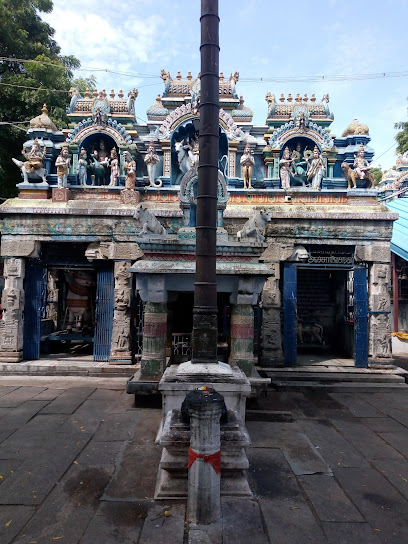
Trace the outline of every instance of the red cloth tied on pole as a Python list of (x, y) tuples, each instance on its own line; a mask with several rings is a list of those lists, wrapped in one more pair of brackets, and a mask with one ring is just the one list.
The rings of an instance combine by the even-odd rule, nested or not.
[(221, 473), (221, 450), (210, 455), (206, 455), (200, 454), (196, 452), (190, 447), (188, 453), (188, 464), (187, 468), (190, 469), (196, 459), (204, 459), (204, 461), (210, 464), (218, 475), (222, 474)]

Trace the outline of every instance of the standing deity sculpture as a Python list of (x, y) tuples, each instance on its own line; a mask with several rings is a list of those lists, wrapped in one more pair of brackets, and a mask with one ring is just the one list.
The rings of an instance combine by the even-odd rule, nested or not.
[[(304, 156), (302, 156), (301, 147), (302, 147), (300, 142), (298, 142), (295, 151), (294, 149), (291, 156), (293, 161), (293, 171), (295, 176), (303, 176), (306, 174), (307, 166), (307, 162)], [(308, 150), (306, 147), (304, 151)]]
[(128, 190), (135, 190), (136, 174), (136, 163), (133, 159), (129, 151), (125, 151), (124, 154), (125, 163), (124, 165), (124, 169), (126, 173), (125, 182), (125, 188)]
[(177, 155), (179, 166), (181, 171), (183, 175), (193, 168), (198, 168), (198, 160), (199, 150), (198, 137), (193, 138), (187, 137), (183, 141), (175, 143), (175, 148)]
[(43, 167), (43, 163), (45, 156), (45, 148), (41, 149), (40, 144), (36, 138), (32, 144), (31, 150), (27, 153), (24, 147), (21, 154), (28, 160), (22, 161), (12, 158), (12, 161), (19, 167), (23, 174), (24, 182), (29, 183), (29, 178), (41, 178), (43, 183), (46, 183), (47, 170)]
[(291, 158), (290, 151), (287, 146), (284, 150), (282, 158), (279, 162), (280, 169), (280, 173), (281, 187), (284, 189), (290, 189), (290, 171), (292, 166), (293, 160)]
[(109, 186), (117, 186), (118, 182), (119, 172), (119, 163), (116, 148), (112, 148), (110, 155), (109, 163), (111, 168), (110, 181)]
[(309, 184), (311, 181), (311, 188), (314, 189), (321, 190), (321, 186), (322, 180), (325, 174), (325, 164), (316, 145), (313, 152), (313, 157), (310, 163), (308, 163), (307, 173), (307, 177)]
[(354, 161), (354, 168), (358, 175), (361, 180), (365, 179), (369, 179), (370, 169), (369, 163), (365, 158), (364, 150), (364, 146), (365, 145), (361, 144)]
[(60, 153), (56, 160), (55, 164), (57, 168), (57, 173), (58, 187), (66, 187), (67, 185), (69, 166), (70, 168), (70, 161), (68, 147), (67, 145), (63, 145)]
[(240, 160), (240, 163), (242, 167), (242, 171), (244, 184), (244, 189), (251, 189), (252, 187), (251, 182), (253, 169), (255, 162), (254, 156), (249, 143), (247, 143), (243, 154)]
[(151, 141), (144, 159), (146, 165), (149, 179), (149, 183), (151, 187), (162, 187), (162, 181), (160, 180), (156, 183), (155, 177), (156, 167), (157, 163), (160, 161), (159, 156), (155, 152), (154, 143)]
[(85, 186), (87, 182), (87, 175), (88, 165), (87, 152), (85, 148), (81, 148), (80, 156), (78, 162), (78, 171), (77, 169), (78, 179), (79, 185)]

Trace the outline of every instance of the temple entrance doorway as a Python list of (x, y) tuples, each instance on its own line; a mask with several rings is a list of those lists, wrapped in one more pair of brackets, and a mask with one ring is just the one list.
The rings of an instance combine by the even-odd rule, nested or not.
[(311, 355), (329, 360), (335, 358), (353, 358), (355, 366), (366, 367), (368, 363), (368, 323), (367, 292), (367, 269), (363, 266), (346, 266), (328, 265), (324, 266), (290, 263), (285, 263), (283, 277), (283, 314), (284, 357), (286, 366), (295, 366), (299, 365), (298, 356)]
[(353, 320), (347, 312), (348, 302), (347, 285), (348, 273), (344, 270), (322, 270), (310, 268), (299, 268), (297, 279), (297, 355), (303, 354), (327, 356), (328, 358), (339, 357), (351, 357), (353, 352)]
[[(169, 292), (169, 299), (173, 301), (168, 302), (168, 325), (167, 354), (170, 358), (172, 364), (176, 364), (190, 360), (192, 355), (191, 342), (193, 323), (194, 293), (190, 292)], [(231, 306), (229, 302), (230, 293), (218, 292), (217, 295), (218, 319), (218, 359), (223, 362), (228, 362), (229, 352), (229, 344), (230, 312)]]

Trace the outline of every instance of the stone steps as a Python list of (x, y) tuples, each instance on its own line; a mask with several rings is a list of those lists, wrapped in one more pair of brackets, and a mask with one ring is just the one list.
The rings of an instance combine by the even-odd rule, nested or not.
[(277, 380), (286, 381), (308, 381), (320, 383), (354, 382), (371, 383), (385, 382), (386, 383), (405, 383), (405, 374), (383, 373), (378, 372), (372, 373), (346, 372), (309, 372), (287, 371), (283, 370), (279, 371), (273, 371), (263, 370), (263, 373), (271, 379), (272, 383)]
[(328, 392), (368, 392), (379, 393), (377, 392), (403, 391), (408, 391), (408, 386), (405, 381), (401, 382), (386, 381), (378, 382), (365, 382), (361, 381), (339, 382), (325, 383), (309, 380), (285, 380), (273, 379), (271, 384), (272, 388), (282, 391), (301, 391), (313, 389)]

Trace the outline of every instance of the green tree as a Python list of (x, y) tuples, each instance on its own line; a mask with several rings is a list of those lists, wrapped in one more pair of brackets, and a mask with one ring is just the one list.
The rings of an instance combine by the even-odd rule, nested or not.
[(397, 133), (396, 138), (398, 145), (397, 150), (396, 148), (397, 153), (403, 153), (407, 151), (408, 151), (408, 122), (399, 122), (394, 125), (394, 128), (399, 130), (401, 131)]
[(383, 173), (381, 169), (374, 167), (372, 167), (370, 171), (374, 176), (375, 180), (375, 185), (378, 185), (382, 179), (382, 177)]
[[(53, 6), (52, 0), (0, 0), (0, 49), (2, 56), (0, 60), (0, 87), (1, 91), (0, 112), (0, 183), (0, 197), (7, 197), (16, 195), (15, 185), (20, 181), (19, 172), (11, 161), (11, 157), (19, 157), (26, 137), (23, 129), (27, 129), (29, 120), (40, 114), (42, 105), (46, 102), (50, 117), (59, 128), (67, 125), (66, 108), (69, 103), (69, 90), (73, 83), (73, 75), (72, 70), (80, 66), (79, 60), (72, 56), (61, 56), (59, 47), (53, 38), (54, 30), (40, 18), (39, 12), (49, 13)], [(31, 62), (22, 62), (27, 58)]]

